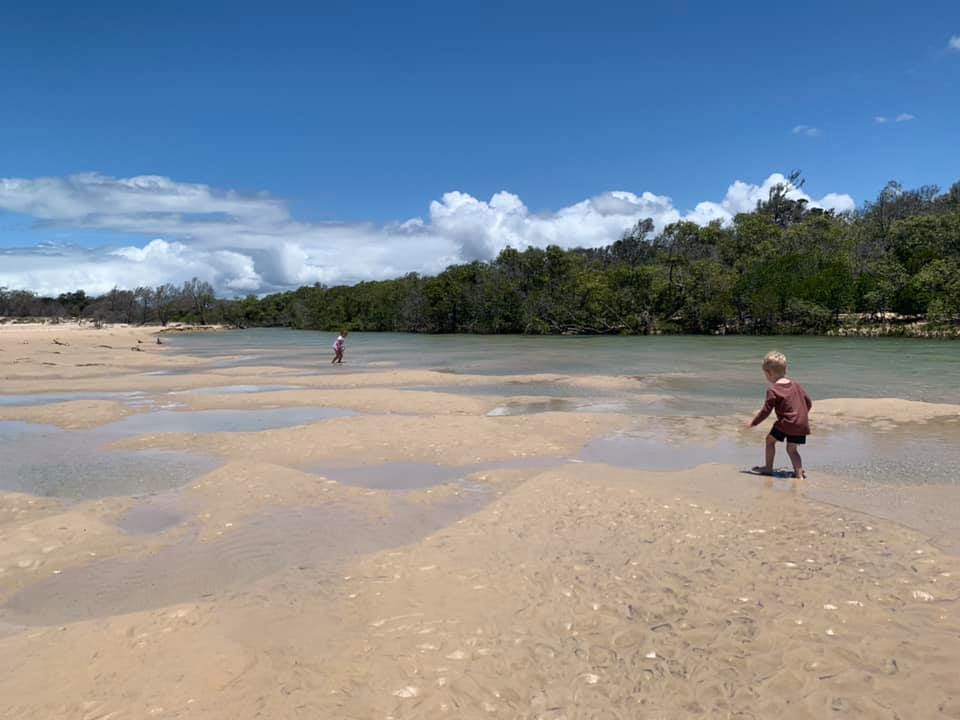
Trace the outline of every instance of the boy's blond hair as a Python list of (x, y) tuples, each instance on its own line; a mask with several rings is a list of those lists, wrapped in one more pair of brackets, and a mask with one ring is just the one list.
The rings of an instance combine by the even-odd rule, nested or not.
[(771, 351), (764, 357), (762, 366), (764, 370), (768, 370), (778, 377), (784, 377), (787, 367), (787, 359), (785, 355), (778, 351)]

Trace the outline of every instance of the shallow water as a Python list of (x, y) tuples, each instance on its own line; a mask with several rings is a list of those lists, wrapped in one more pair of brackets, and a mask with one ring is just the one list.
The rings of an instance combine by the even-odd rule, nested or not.
[(50, 426), (13, 422), (0, 422), (0, 490), (28, 493), (36, 495), (78, 498), (92, 498), (153, 492), (179, 486), (219, 465), (217, 460), (181, 452), (105, 450), (101, 446), (109, 439), (95, 431), (66, 431)]
[[(808, 437), (808, 444), (800, 447), (805, 468), (811, 473), (845, 476), (871, 482), (890, 484), (960, 484), (960, 427), (927, 425), (915, 427), (902, 427), (887, 431), (852, 426), (847, 429)], [(586, 461), (647, 470), (684, 470), (708, 463), (731, 464), (747, 468), (764, 463), (764, 433), (758, 430), (736, 439), (720, 438), (708, 440), (686, 436), (681, 422), (641, 431), (627, 432), (597, 439), (586, 445), (579, 457)], [(783, 443), (777, 445), (776, 466), (788, 472), (791, 466)]]
[(513, 400), (495, 408), (491, 415), (522, 415), (546, 412), (608, 412), (635, 415), (682, 416), (712, 414), (747, 413), (754, 408), (755, 400), (745, 398), (726, 399), (671, 395), (646, 387), (639, 381), (634, 389), (591, 387), (571, 383), (547, 381), (527, 382), (511, 381), (458, 385), (414, 385), (402, 389), (446, 393), (469, 396), (492, 396), (499, 397), (524, 396), (537, 399)]
[(37, 406), (79, 400), (113, 400), (135, 404), (143, 400), (144, 393), (140, 392), (70, 392), (66, 393), (46, 393), (12, 394), (0, 395), (0, 407)]
[(445, 385), (413, 385), (401, 388), (405, 390), (434, 392), (473, 396), (525, 396), (551, 398), (581, 398), (585, 399), (591, 397), (596, 392), (587, 389), (564, 383), (541, 381), (534, 382), (486, 382), (481, 384)]
[[(639, 376), (646, 392), (664, 392), (685, 398), (733, 401), (739, 398), (762, 398), (765, 383), (758, 364), (767, 350), (780, 349), (789, 356), (792, 372), (815, 397), (866, 397), (889, 396), (921, 400), (960, 403), (960, 344), (947, 341), (887, 338), (727, 337), (654, 336), (642, 337), (544, 337), (354, 333), (348, 339), (344, 370), (375, 370), (386, 365), (404, 368), (429, 368), (461, 373), (496, 374), (557, 373), (561, 374)], [(277, 329), (261, 329), (178, 336), (169, 341), (175, 350), (207, 358), (229, 355), (241, 356), (231, 364), (271, 365), (327, 372), (331, 355), (331, 334)]]
[[(494, 381), (489, 384), (424, 386), (417, 389), (472, 395), (527, 396), (534, 399), (508, 401), (492, 411), (492, 415), (532, 414), (542, 412), (611, 412), (662, 418), (665, 430), (660, 434), (606, 438), (593, 442), (582, 452), (585, 459), (650, 469), (679, 469), (710, 461), (749, 466), (762, 462), (762, 438), (757, 431), (750, 440), (717, 442), (710, 447), (692, 445), (671, 434), (684, 417), (749, 416), (761, 405), (766, 386), (758, 365), (764, 353), (775, 347), (787, 353), (792, 371), (816, 400), (828, 397), (896, 397), (912, 400), (960, 403), (960, 342), (905, 339), (774, 337), (535, 337), (356, 333), (349, 335), (347, 357), (350, 370), (372, 370), (386, 363), (402, 368), (430, 368), (450, 373), (501, 374), (548, 373), (570, 375), (575, 382), (534, 382)], [(960, 465), (960, 432), (953, 426), (930, 424), (878, 434), (865, 427), (813, 438), (805, 451), (809, 467), (875, 482), (955, 483)], [(236, 355), (286, 367), (316, 367), (317, 359), (327, 356), (328, 334), (272, 329), (177, 337), (175, 350), (203, 356)], [(636, 381), (614, 389), (575, 383), (577, 376), (619, 376)], [(788, 465), (781, 447), (781, 462)]]
[[(610, 393), (604, 396), (588, 398), (574, 398), (550, 397), (539, 400), (508, 401), (487, 413), (490, 417), (526, 415), (550, 412), (609, 413), (633, 415), (682, 415), (682, 410), (674, 400), (669, 398), (640, 398)], [(702, 406), (696, 409), (702, 411)]]
[(542, 400), (515, 402), (509, 402), (492, 410), (486, 414), (491, 417), (524, 415), (551, 412), (574, 412), (579, 408), (578, 404), (572, 400), (561, 398), (546, 398)]
[(431, 487), (447, 483), (460, 483), (464, 489), (475, 490), (481, 486), (465, 481), (469, 475), (480, 472), (508, 468), (543, 468), (554, 467), (571, 461), (571, 459), (544, 457), (528, 457), (458, 466), (447, 466), (427, 463), (405, 462), (390, 462), (373, 465), (351, 466), (310, 466), (305, 470), (343, 484), (381, 490), (410, 490)]
[(169, 494), (159, 494), (138, 499), (137, 503), (116, 520), (116, 525), (129, 535), (143, 535), (159, 533), (177, 526), (186, 520), (187, 516), (179, 510), (176, 496)]
[(306, 424), (357, 414), (350, 411), (331, 408), (294, 407), (269, 409), (184, 411), (160, 410), (139, 413), (96, 429), (67, 431), (50, 426), (0, 420), (0, 489), (46, 496), (89, 498), (155, 492), (177, 487), (218, 466), (220, 461), (184, 452), (107, 450), (103, 446), (117, 440), (142, 434), (173, 432), (199, 433), (206, 432), (243, 432)]
[(100, 435), (122, 437), (152, 433), (246, 432), (307, 424), (337, 418), (356, 416), (356, 412), (337, 408), (315, 407), (287, 407), (283, 408), (228, 410), (200, 410), (196, 411), (162, 410), (131, 415), (117, 422), (104, 426), (96, 431)]
[(284, 384), (266, 384), (262, 385), (234, 385), (207, 387), (181, 391), (176, 391), (169, 393), (173, 395), (189, 394), (198, 395), (250, 394), (268, 392), (303, 389), (303, 386)]
[(363, 513), (341, 505), (272, 509), (226, 526), (213, 540), (198, 543), (196, 526), (177, 541), (145, 556), (96, 560), (83, 566), (64, 569), (61, 573), (36, 582), (10, 598), (0, 610), (0, 622), (31, 624), (55, 624), (143, 610), (199, 599), (238, 588), (278, 571), (301, 573), (310, 578), (312, 592), (319, 591), (336, 576), (340, 563), (353, 555), (412, 542), (475, 511), (494, 498), (494, 491), (480, 487), (423, 503), (407, 502), (402, 497), (394, 498), (385, 514)]

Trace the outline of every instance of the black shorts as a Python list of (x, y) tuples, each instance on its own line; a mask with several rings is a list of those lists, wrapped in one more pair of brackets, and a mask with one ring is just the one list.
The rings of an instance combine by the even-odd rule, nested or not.
[(806, 435), (787, 435), (781, 431), (781, 430), (774, 426), (769, 433), (776, 441), (781, 442), (785, 440), (789, 443), (796, 444), (806, 444)]

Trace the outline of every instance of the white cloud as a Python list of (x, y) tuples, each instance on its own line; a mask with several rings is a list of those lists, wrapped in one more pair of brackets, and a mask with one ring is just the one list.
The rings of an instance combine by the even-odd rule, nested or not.
[(94, 294), (103, 293), (115, 286), (134, 288), (138, 286), (154, 286), (167, 282), (179, 283), (194, 276), (209, 282), (226, 294), (243, 294), (257, 291), (263, 284), (262, 278), (256, 273), (252, 258), (230, 250), (207, 251), (180, 243), (154, 239), (141, 248), (129, 247), (112, 250), (92, 250), (68, 246), (46, 245), (35, 248), (0, 252), (0, 286), (27, 288), (46, 295), (54, 295), (80, 287)]
[(856, 203), (850, 195), (843, 193), (826, 193), (819, 201), (813, 200), (810, 201), (810, 207), (818, 208), (826, 210), (831, 210), (838, 214), (850, 213), (854, 211), (856, 207)]
[[(710, 202), (700, 202), (686, 218), (700, 224), (705, 224), (713, 220), (730, 221), (737, 214), (754, 210), (759, 202), (768, 198), (770, 190), (774, 185), (786, 183), (787, 179), (781, 173), (773, 173), (762, 184), (758, 185), (736, 181), (729, 187), (725, 197), (720, 203)], [(809, 207), (831, 210), (840, 213), (850, 212), (856, 207), (852, 197), (846, 194), (828, 193), (818, 200), (793, 187), (787, 194), (790, 199), (807, 199)]]
[(948, 42), (948, 49), (956, 51), (960, 51), (960, 35), (955, 35), (950, 38)]
[(916, 119), (914, 115), (909, 113), (900, 113), (892, 119), (886, 116), (875, 116), (873, 121), (877, 124), (886, 124), (890, 122), (901, 123), (911, 121)]
[(792, 129), (792, 133), (809, 137), (816, 137), (820, 136), (821, 132), (818, 128), (802, 124), (796, 126)]
[[(42, 225), (138, 235), (148, 239), (143, 246), (88, 248), (49, 244), (26, 248), (0, 250), (0, 286), (31, 289), (47, 295), (79, 288), (101, 294), (116, 285), (128, 287), (183, 281), (194, 276), (210, 282), (220, 293), (230, 295), (269, 291), (318, 282), (329, 284), (391, 278), (409, 272), (434, 273), (455, 262), (491, 258), (508, 245), (518, 248), (549, 245), (598, 247), (611, 243), (638, 220), (651, 217), (658, 229), (682, 219), (704, 224), (716, 220), (727, 223), (739, 212), (750, 212), (784, 176), (774, 173), (759, 185), (735, 181), (720, 202), (704, 201), (685, 214), (676, 208), (671, 198), (653, 193), (605, 192), (551, 213), (532, 213), (517, 195), (503, 191), (484, 201), (462, 192), (449, 192), (429, 205), (429, 219), (413, 218), (401, 223), (303, 223), (290, 216), (284, 202), (263, 194), (249, 196), (155, 176), (119, 179), (87, 174), (62, 178), (0, 179), (0, 209), (30, 215)], [(850, 195), (830, 193), (817, 200), (795, 189), (789, 196), (808, 199), (810, 205), (845, 212), (855, 208)]]
[(461, 192), (446, 193), (441, 200), (430, 204), (430, 228), (441, 236), (454, 241), (465, 259), (483, 259), (491, 257), (507, 246), (522, 248), (554, 244), (566, 247), (583, 246), (594, 247), (604, 245), (619, 237), (626, 228), (643, 218), (652, 217), (659, 228), (682, 218), (670, 198), (646, 192), (639, 196), (629, 192), (617, 191), (602, 194), (547, 215), (534, 215), (515, 194), (499, 192), (487, 203)]
[(96, 226), (98, 218), (147, 216), (154, 213), (168, 215), (178, 214), (184, 216), (195, 214), (213, 216), (220, 214), (232, 216), (253, 223), (269, 223), (287, 216), (284, 204), (264, 194), (253, 197), (243, 197), (232, 191), (215, 190), (206, 185), (178, 182), (159, 176), (141, 176), (123, 179), (109, 178), (96, 173), (84, 173), (61, 178), (15, 179), (0, 179), (0, 196), (4, 209), (29, 215), (42, 220), (82, 220)]

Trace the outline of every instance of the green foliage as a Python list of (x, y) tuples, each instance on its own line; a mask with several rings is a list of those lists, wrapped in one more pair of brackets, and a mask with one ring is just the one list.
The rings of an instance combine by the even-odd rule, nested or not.
[(960, 260), (955, 256), (948, 259), (937, 259), (926, 265), (913, 279), (919, 302), (925, 307), (927, 316), (939, 322), (952, 321), (960, 314)]
[(90, 300), (82, 289), (74, 292), (64, 293), (58, 296), (57, 300), (72, 317), (80, 317), (86, 307), (90, 304)]

